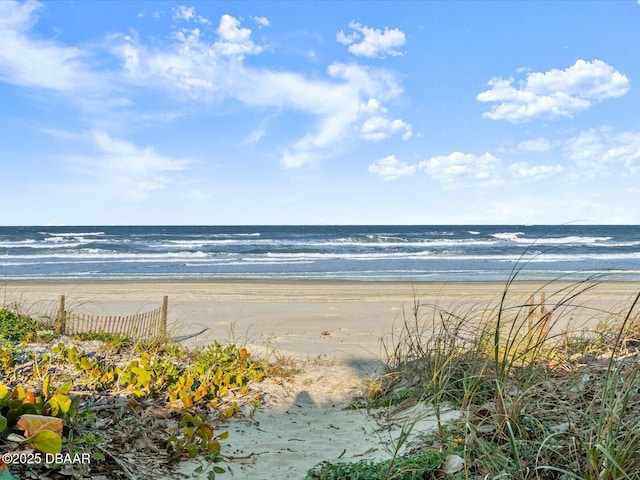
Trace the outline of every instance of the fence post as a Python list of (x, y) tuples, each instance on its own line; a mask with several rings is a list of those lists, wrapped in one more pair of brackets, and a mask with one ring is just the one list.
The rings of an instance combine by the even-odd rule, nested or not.
[(164, 295), (163, 300), (161, 314), (160, 337), (160, 341), (164, 343), (166, 341), (167, 329), (168, 304), (168, 296)]
[(56, 334), (61, 335), (65, 334), (66, 324), (65, 326), (66, 321), (65, 306), (65, 295), (60, 295), (58, 309), (56, 318), (55, 329)]

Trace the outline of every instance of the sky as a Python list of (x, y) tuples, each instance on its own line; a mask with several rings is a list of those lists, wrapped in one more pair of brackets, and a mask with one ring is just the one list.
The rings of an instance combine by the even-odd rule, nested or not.
[(617, 1), (513, 2), (215, 1), (177, 2), (131, 1), (0, 1), (0, 105), (1, 225), (183, 225), (352, 224), (640, 224), (640, 0)]

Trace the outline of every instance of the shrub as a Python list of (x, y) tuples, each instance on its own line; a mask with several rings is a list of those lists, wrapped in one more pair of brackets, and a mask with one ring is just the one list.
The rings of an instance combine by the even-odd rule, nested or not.
[(21, 342), (29, 339), (36, 333), (37, 327), (37, 323), (27, 315), (21, 315), (3, 307), (0, 311), (0, 340), (4, 340), (14, 342)]

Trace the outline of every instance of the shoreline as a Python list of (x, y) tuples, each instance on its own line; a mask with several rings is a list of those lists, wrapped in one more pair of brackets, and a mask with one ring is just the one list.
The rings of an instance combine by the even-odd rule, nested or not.
[[(433, 307), (467, 315), (488, 314), (499, 306), (505, 287), (505, 282), (397, 282), (249, 280), (181, 281), (49, 281), (6, 281), (0, 286), (5, 305), (18, 305), (22, 311), (36, 315), (55, 315), (59, 296), (65, 295), (67, 309), (80, 313), (100, 315), (127, 315), (144, 312), (157, 308), (166, 294), (169, 298), (168, 330), (171, 336), (184, 336), (207, 329), (205, 333), (188, 341), (191, 346), (203, 345), (215, 340), (247, 343), (259, 350), (270, 348), (301, 358), (324, 356), (347, 361), (367, 361), (380, 355), (381, 339), (396, 332), (404, 316), (411, 317), (415, 302), (419, 302), (426, 315), (430, 315)], [(508, 305), (523, 306), (536, 293), (535, 302), (540, 301), (540, 293), (545, 292), (549, 310), (581, 288), (589, 288), (554, 313), (555, 318), (585, 323), (608, 312), (625, 311), (640, 290), (640, 283), (616, 281), (586, 282), (557, 281), (547, 282), (523, 280), (510, 283), (506, 301)]]

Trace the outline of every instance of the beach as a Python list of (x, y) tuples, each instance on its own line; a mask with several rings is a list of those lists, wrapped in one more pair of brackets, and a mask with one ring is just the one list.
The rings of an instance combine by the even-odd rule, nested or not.
[[(214, 281), (8, 281), (2, 287), (5, 304), (17, 303), (24, 310), (37, 314), (55, 312), (59, 295), (65, 295), (67, 309), (75, 312), (105, 315), (128, 315), (153, 309), (160, 305), (165, 294), (169, 297), (168, 328), (169, 336), (184, 336), (207, 329), (205, 333), (190, 340), (192, 344), (205, 344), (213, 340), (240, 342), (273, 347), (297, 356), (310, 357), (325, 355), (341, 360), (357, 359), (368, 360), (379, 353), (379, 339), (391, 332), (395, 322), (401, 319), (403, 314), (410, 316), (415, 300), (424, 305), (436, 305), (450, 311), (479, 310), (493, 311), (501, 300), (505, 287), (505, 282), (374, 282), (330, 281), (257, 281), (225, 280)], [(541, 291), (546, 294), (548, 306), (588, 286), (588, 290), (576, 296), (556, 317), (572, 316), (574, 320), (588, 321), (602, 311), (609, 312), (623, 310), (640, 290), (640, 283), (611, 281), (594, 284), (555, 281), (551, 282), (522, 281), (510, 284), (506, 298), (506, 304), (525, 304), (531, 295), (538, 292), (535, 302), (539, 302)]]
[[(159, 306), (164, 295), (169, 296), (168, 335), (176, 337), (207, 331), (185, 341), (189, 346), (205, 345), (213, 340), (246, 344), (251, 354), (293, 359), (302, 370), (300, 375), (263, 385), (263, 406), (246, 414), (245, 419), (227, 422), (221, 427), (230, 431), (227, 453), (236, 459), (229, 463), (230, 478), (282, 478), (303, 479), (306, 471), (322, 460), (356, 460), (364, 458), (384, 458), (390, 454), (386, 446), (392, 443), (406, 419), (386, 419), (385, 426), (363, 412), (343, 410), (350, 398), (366, 387), (366, 376), (376, 369), (382, 356), (381, 339), (387, 338), (400, 328), (404, 316), (411, 316), (416, 301), (427, 311), (434, 304), (450, 312), (494, 312), (503, 297), (505, 284), (501, 282), (415, 282), (287, 281), (226, 281), (8, 281), (2, 286), (5, 305), (17, 304), (23, 310), (35, 315), (54, 314), (60, 294), (65, 295), (67, 309), (75, 312), (111, 315), (126, 315), (150, 310)], [(541, 292), (547, 295), (547, 308), (553, 310), (555, 303), (561, 301), (568, 304), (554, 312), (556, 320), (587, 323), (603, 318), (604, 312), (620, 312), (629, 307), (640, 286), (633, 282), (580, 283), (523, 281), (510, 284), (505, 305), (523, 305), (536, 292), (535, 302), (539, 302)], [(424, 428), (430, 428), (426, 418)]]

